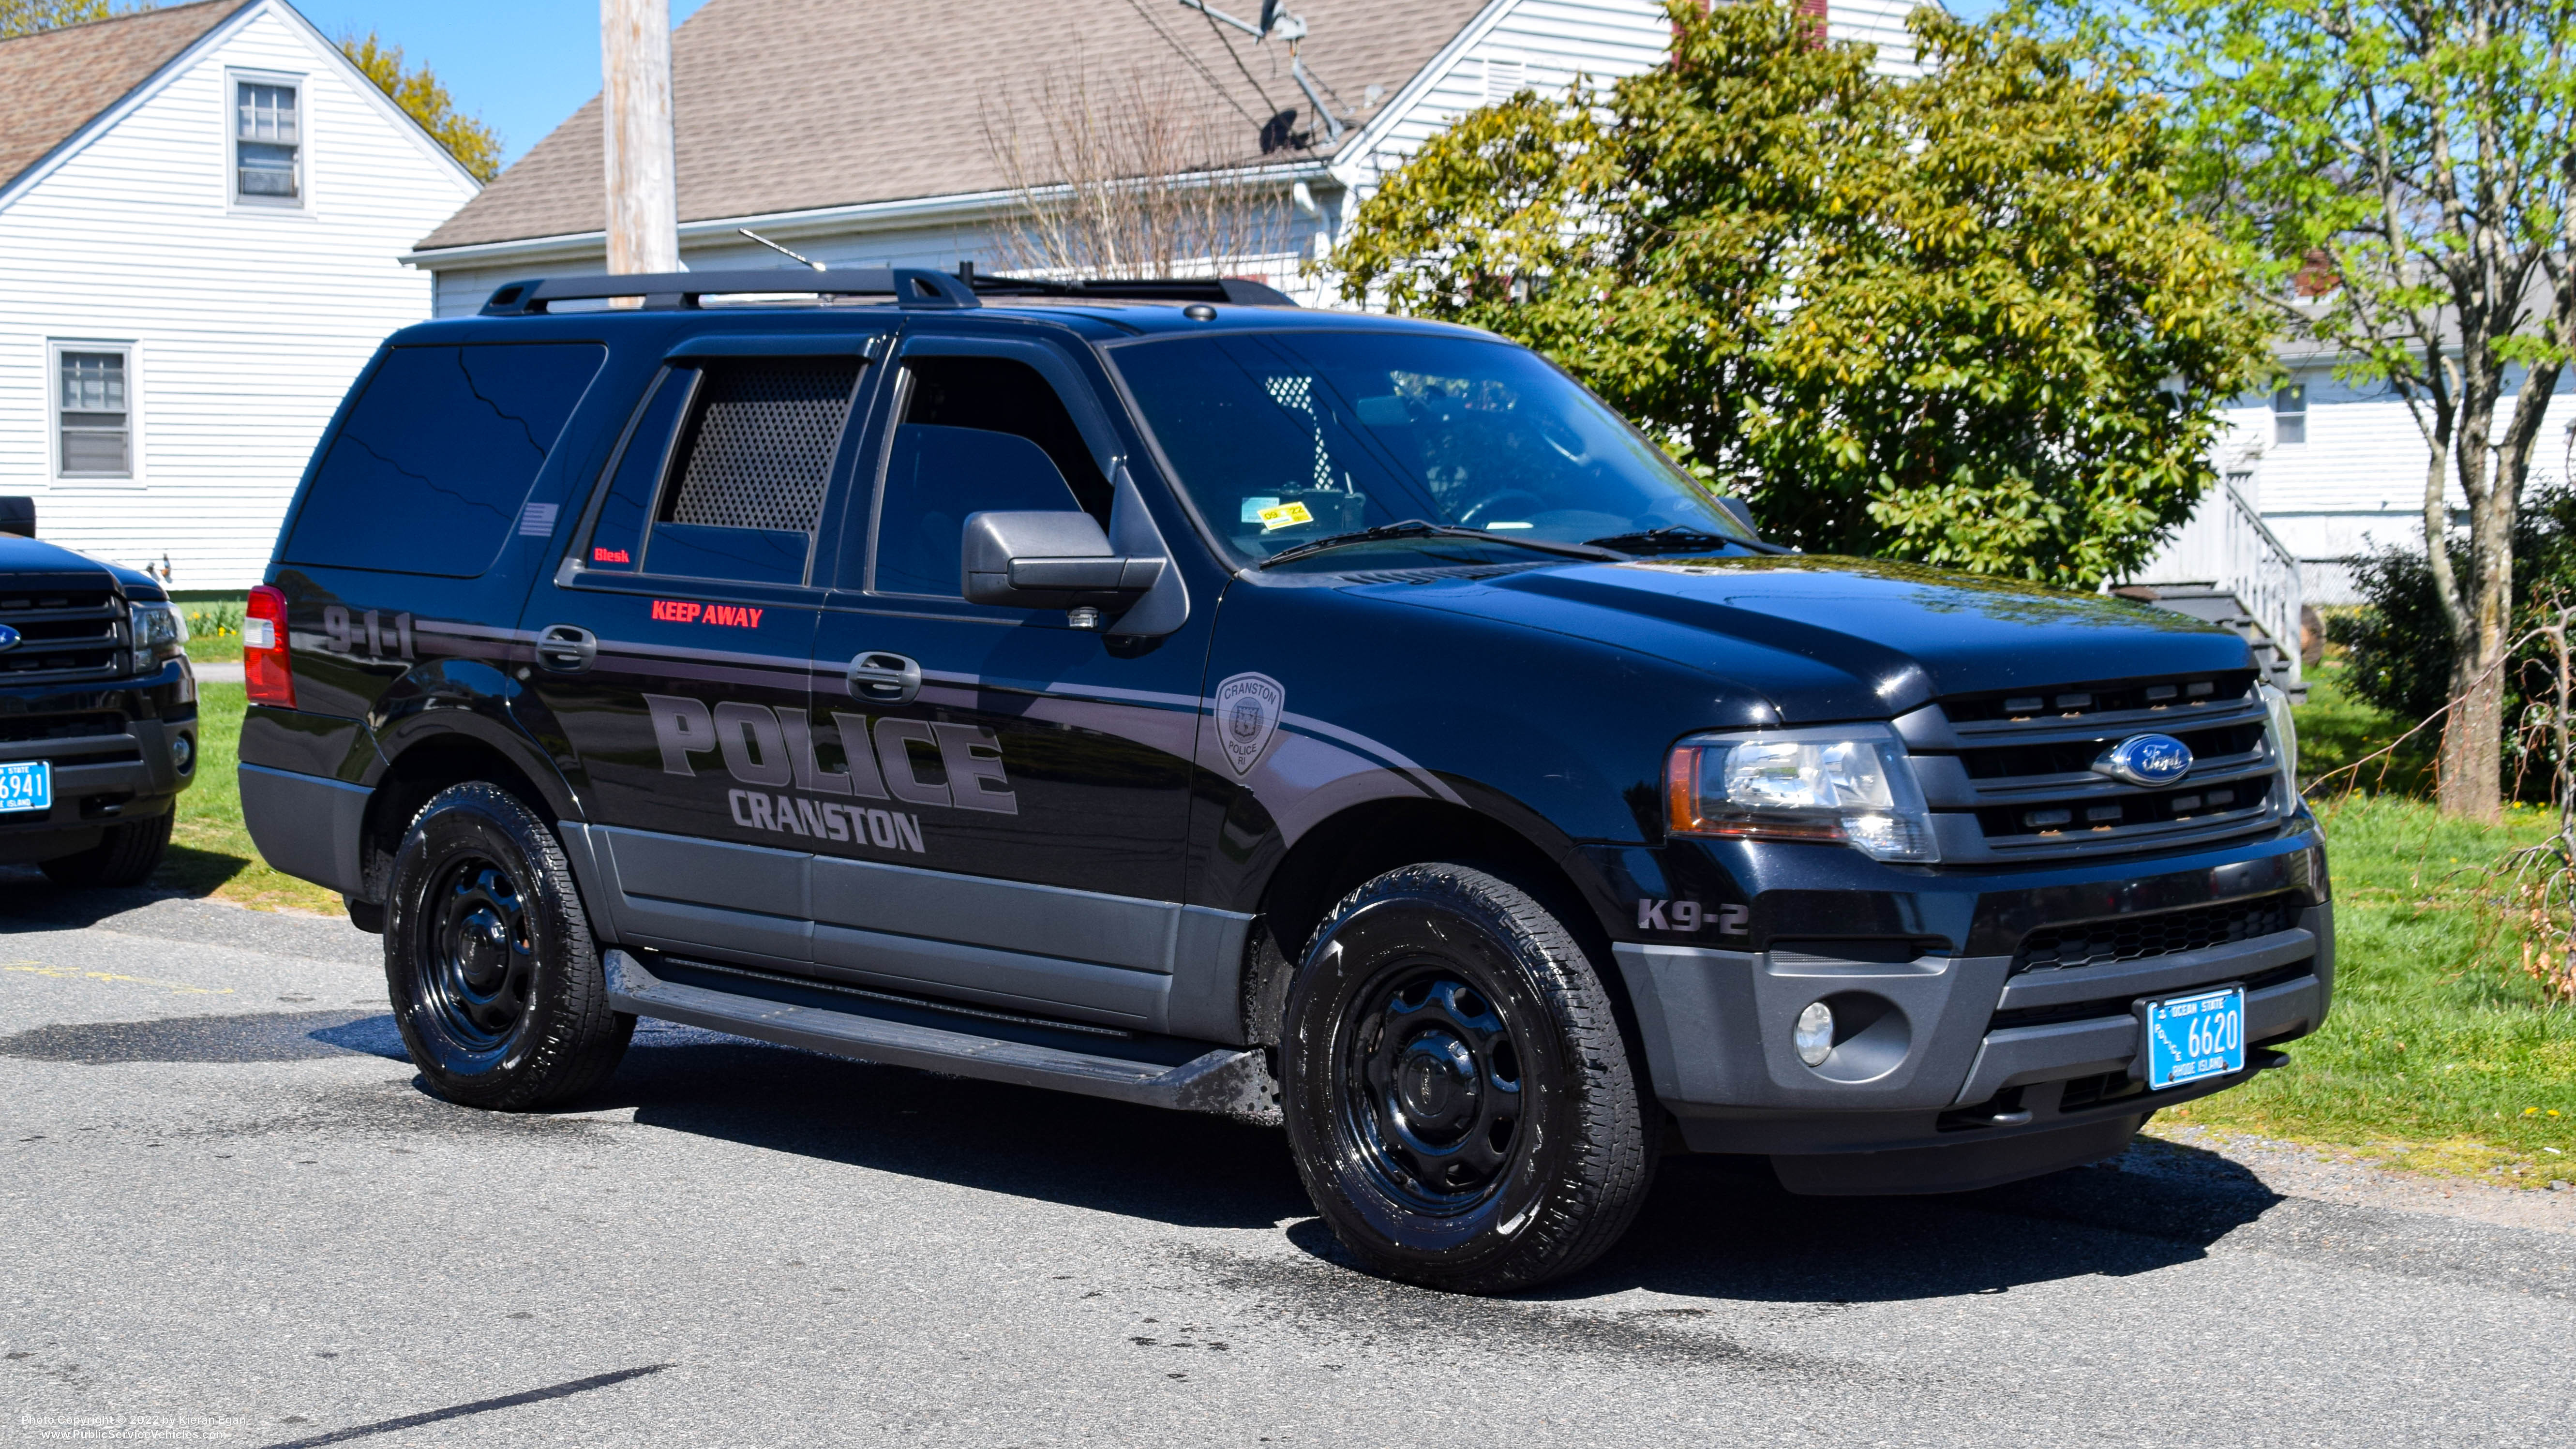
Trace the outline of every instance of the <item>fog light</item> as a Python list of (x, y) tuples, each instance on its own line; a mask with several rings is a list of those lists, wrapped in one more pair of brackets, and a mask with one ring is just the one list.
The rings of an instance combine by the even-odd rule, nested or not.
[(1833, 1048), (1834, 1017), (1830, 1008), (1822, 1001), (1812, 1003), (1802, 1011), (1796, 1022), (1793, 1040), (1796, 1052), (1802, 1062), (1811, 1067), (1821, 1066)]
[(176, 772), (183, 775), (189, 773), (193, 765), (194, 748), (192, 739), (186, 734), (179, 734), (173, 738), (170, 749), (172, 762)]

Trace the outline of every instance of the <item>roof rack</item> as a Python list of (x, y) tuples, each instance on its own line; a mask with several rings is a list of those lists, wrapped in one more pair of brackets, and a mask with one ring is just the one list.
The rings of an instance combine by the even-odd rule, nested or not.
[(487, 317), (543, 315), (553, 302), (638, 297), (646, 309), (695, 309), (708, 296), (759, 294), (887, 297), (906, 308), (958, 309), (979, 307), (983, 298), (1031, 297), (1295, 307), (1294, 299), (1260, 282), (1239, 278), (1172, 278), (1060, 281), (979, 274), (969, 261), (952, 274), (921, 268), (803, 269), (783, 268), (556, 277), (513, 282), (496, 289), (480, 312)]

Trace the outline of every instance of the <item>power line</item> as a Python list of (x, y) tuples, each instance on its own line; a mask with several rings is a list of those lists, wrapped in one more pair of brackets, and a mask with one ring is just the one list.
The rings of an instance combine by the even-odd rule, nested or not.
[(1195, 55), (1162, 28), (1146, 9), (1142, 0), (1127, 0), (1128, 4), (1158, 37), (1200, 75), (1213, 91), (1249, 123), (1258, 128), (1265, 123), (1263, 119), (1255, 116), (1243, 107), (1240, 102)]
[(1247, 81), (1261, 98), (1265, 107), (1275, 115), (1279, 109), (1247, 67), (1230, 38), (1219, 25), (1214, 16), (1202, 9), (1201, 13), (1206, 19), (1211, 32), (1226, 48), (1229, 56)]

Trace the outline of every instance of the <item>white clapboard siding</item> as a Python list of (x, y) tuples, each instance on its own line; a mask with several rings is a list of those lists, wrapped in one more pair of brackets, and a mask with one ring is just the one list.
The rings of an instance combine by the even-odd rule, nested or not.
[[(2244, 474), (2240, 489), (2256, 504), (2268, 525), (2301, 560), (2309, 603), (2336, 604), (2357, 601), (2345, 560), (2385, 547), (2420, 548), (2428, 448), (2406, 405), (2383, 385), (2340, 381), (2329, 367), (2311, 360), (2291, 365), (2290, 379), (2307, 387), (2305, 442), (2281, 444), (2268, 399), (2246, 399), (2228, 412), (2229, 433), (2220, 450), (2222, 470)], [(2561, 486), (2569, 476), (2569, 451), (2576, 422), (2576, 375), (2562, 375), (2549, 404), (2532, 461), (2530, 489)], [(2455, 481), (2446, 489), (2452, 509), (2466, 507)], [(2499, 432), (2515, 412), (2509, 400), (2496, 417)]]
[[(1654, 68), (1667, 57), (1671, 23), (1656, 0), (1496, 0), (1367, 126), (1361, 144), (1337, 160), (1334, 171), (1346, 186), (1363, 193), (1462, 115), (1509, 94), (1499, 88), (1515, 80), (1544, 93), (1563, 93), (1580, 75), (1600, 85)], [(1883, 69), (1911, 73), (1915, 52), (1903, 22), (1917, 0), (1829, 0), (1828, 33), (1834, 39), (1879, 44)]]
[[(275, 3), (249, 7), (147, 88), (129, 112), (89, 137), (0, 209), (0, 492), (35, 495), (41, 536), (94, 556), (132, 564), (169, 558), (178, 589), (244, 588), (258, 580), (298, 476), (349, 383), (384, 335), (430, 315), (431, 283), (397, 258), (472, 195), (475, 184), (294, 13)], [(137, 475), (132, 481), (55, 480), (50, 445), (48, 340), (113, 340), (133, 344)], [(304, 211), (228, 207), (228, 68), (301, 74), (308, 206)]]

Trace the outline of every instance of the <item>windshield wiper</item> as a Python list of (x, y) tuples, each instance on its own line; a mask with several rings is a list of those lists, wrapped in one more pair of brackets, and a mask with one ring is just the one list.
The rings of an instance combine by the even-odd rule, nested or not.
[(1256, 567), (1265, 568), (1347, 545), (1389, 539), (1424, 537), (1458, 537), (1505, 544), (1525, 549), (1591, 560), (1615, 561), (1621, 556), (1607, 549), (1588, 545), (1522, 538), (1487, 530), (1431, 523), (1417, 518), (1347, 533), (1332, 535), (1297, 544), (1261, 560)]
[(1700, 551), (1712, 545), (1752, 546), (1745, 540), (1684, 525), (1671, 525), (1653, 529), (1607, 536), (1586, 541), (1591, 545), (1618, 550), (1627, 554)]

